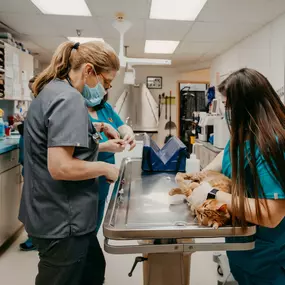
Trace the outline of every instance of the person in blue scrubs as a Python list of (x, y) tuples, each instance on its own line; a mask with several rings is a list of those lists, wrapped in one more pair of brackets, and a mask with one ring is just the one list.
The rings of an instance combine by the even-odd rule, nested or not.
[[(24, 138), (23, 134), (24, 132), (24, 117), (20, 115), (16, 114), (14, 118), (15, 122), (18, 123), (17, 128), (20, 134), (19, 145), (19, 162), (22, 166), (22, 175), (24, 178)], [(30, 238), (27, 239), (27, 240), (19, 245), (21, 251), (28, 251), (35, 250), (36, 248), (33, 244)], [(29, 85), (28, 85), (31, 92), (32, 92), (32, 85), (35, 81), (37, 77), (38, 76), (35, 76), (29, 80)]]
[(231, 194), (215, 190), (206, 182), (194, 190), (189, 200), (194, 206), (198, 206), (206, 200), (210, 191), (221, 204), (226, 204), (233, 217), (233, 222), (238, 221), (241, 226), (246, 227), (248, 222), (257, 225), (255, 249), (247, 251), (231, 251), (227, 253), (232, 274), (240, 285), (285, 285), (285, 279), (285, 140), (285, 106), (266, 78), (255, 70), (244, 68), (232, 74), (220, 84), (219, 90), (225, 100), (226, 116), (231, 133), (231, 138), (224, 151), (205, 169), (219, 171), (233, 180)]
[[(98, 161), (101, 161), (113, 164), (115, 163), (115, 158), (114, 153), (123, 151), (128, 144), (131, 151), (136, 145), (135, 137), (132, 129), (124, 123), (108, 102), (107, 104), (108, 96), (108, 91), (111, 87), (112, 78), (107, 78), (103, 77), (104, 87), (107, 93), (106, 94), (101, 102), (98, 102), (98, 105), (93, 107), (89, 107), (89, 112), (90, 118), (93, 123), (105, 123), (109, 124), (118, 131), (120, 137), (124, 140), (125, 144), (121, 145), (120, 140), (108, 140), (106, 136), (102, 133), (102, 140), (99, 142), (102, 144), (109, 144), (108, 150), (110, 148), (110, 144), (112, 144), (111, 148), (113, 152), (103, 152), (100, 150), (98, 157)], [(109, 192), (110, 185), (105, 177), (99, 177), (99, 196), (98, 215), (96, 231), (98, 233), (103, 220), (106, 200)]]

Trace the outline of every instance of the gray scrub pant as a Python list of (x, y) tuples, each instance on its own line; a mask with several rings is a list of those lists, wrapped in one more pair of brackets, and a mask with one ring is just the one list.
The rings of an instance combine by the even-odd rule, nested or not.
[(106, 265), (104, 256), (96, 236), (94, 233), (77, 237), (70, 237), (63, 239), (53, 239), (55, 240), (46, 239), (32, 238), (33, 243), (39, 251), (40, 261), (38, 267), (38, 274), (35, 283), (37, 285), (100, 285), (104, 284), (105, 268)]

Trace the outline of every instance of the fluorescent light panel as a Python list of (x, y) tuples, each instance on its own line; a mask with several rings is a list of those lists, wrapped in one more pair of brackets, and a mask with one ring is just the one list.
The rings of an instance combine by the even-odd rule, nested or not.
[(68, 40), (71, 41), (76, 42), (80, 42), (81, 44), (84, 43), (92, 41), (97, 41), (104, 42), (104, 39), (100, 38), (84, 37), (68, 37)]
[(193, 21), (195, 20), (201, 11), (207, 1), (208, 0), (174, 0), (176, 1), (170, 0), (152, 0), (150, 14), (150, 19), (172, 20)]
[(146, 40), (145, 45), (145, 53), (158, 54), (170, 54), (174, 53), (174, 52), (177, 47), (179, 43), (179, 41), (168, 41), (150, 40)]
[(86, 0), (31, 0), (36, 7), (44, 14), (57, 15), (79, 16), (92, 16), (90, 11), (85, 1)]

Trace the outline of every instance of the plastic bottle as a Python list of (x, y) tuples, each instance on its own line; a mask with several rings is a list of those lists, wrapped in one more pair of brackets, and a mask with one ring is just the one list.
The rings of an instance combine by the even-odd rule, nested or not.
[(200, 160), (198, 159), (197, 158), (194, 151), (195, 147), (195, 143), (193, 146), (193, 150), (192, 154), (191, 154), (189, 159), (186, 160), (186, 173), (195, 173), (200, 172), (201, 168), (200, 170)]
[(1, 108), (0, 111), (0, 140), (3, 140), (5, 137), (5, 127), (3, 118), (4, 114), (4, 112)]

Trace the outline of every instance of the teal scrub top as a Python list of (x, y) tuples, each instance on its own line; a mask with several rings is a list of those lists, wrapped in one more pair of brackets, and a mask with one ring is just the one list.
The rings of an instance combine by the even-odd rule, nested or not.
[[(282, 222), (275, 228), (268, 228), (257, 226), (255, 249), (248, 251), (227, 252), (230, 263), (240, 268), (249, 274), (262, 277), (264, 280), (269, 279), (279, 274), (281, 268), (285, 269), (285, 217)], [(282, 190), (280, 183), (276, 180), (258, 148), (256, 147), (257, 170), (264, 193), (265, 197), (262, 198), (273, 199), (275, 198), (280, 199), (285, 199), (285, 196)], [(230, 156), (230, 141), (225, 148), (222, 166), (222, 173), (231, 179), (232, 176), (232, 170)], [(248, 164), (246, 161), (245, 165), (248, 189), (250, 198), (250, 193), (253, 183), (252, 175)], [(245, 156), (250, 150), (250, 146), (248, 141), (245, 146)], [(284, 160), (285, 158), (285, 152), (284, 154)]]
[[(114, 110), (110, 104), (106, 102), (103, 108), (97, 111), (97, 115), (98, 119), (96, 119), (92, 118), (89, 114), (89, 116), (92, 122), (101, 122), (110, 124), (113, 127), (117, 130), (118, 130), (118, 128), (124, 125), (124, 123), (119, 116)], [(114, 164), (115, 162), (114, 153), (106, 152), (100, 152), (98, 156), (98, 161), (102, 161)], [(108, 139), (103, 132), (102, 135), (102, 139), (99, 143), (106, 142)]]

